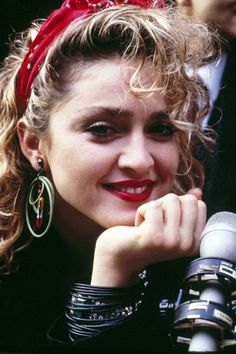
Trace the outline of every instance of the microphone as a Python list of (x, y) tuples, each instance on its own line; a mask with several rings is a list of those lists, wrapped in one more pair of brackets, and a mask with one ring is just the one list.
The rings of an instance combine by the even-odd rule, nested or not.
[(209, 219), (202, 233), (200, 243), (200, 258), (197, 259), (190, 263), (183, 280), (183, 287), (180, 291), (176, 302), (174, 306), (175, 310), (175, 314), (173, 324), (173, 332), (176, 343), (189, 344), (189, 352), (218, 352), (228, 345), (236, 345), (235, 323), (236, 285), (236, 214), (224, 211), (215, 214)]
[[(208, 221), (202, 233), (200, 243), (200, 258), (209, 257), (215, 257), (235, 263), (236, 261), (236, 214), (228, 212), (220, 212), (213, 215)], [(212, 328), (207, 326), (200, 326), (196, 328), (192, 337), (189, 348), (189, 352), (202, 352), (207, 351), (212, 352), (220, 350), (220, 336), (221, 334), (219, 329)], [(206, 281), (200, 294), (200, 299), (203, 300), (215, 302), (224, 306), (225, 307), (230, 296), (229, 292), (223, 281), (216, 279), (211, 279)], [(232, 268), (227, 270), (232, 274)], [(224, 270), (226, 271), (227, 265), (224, 265)]]

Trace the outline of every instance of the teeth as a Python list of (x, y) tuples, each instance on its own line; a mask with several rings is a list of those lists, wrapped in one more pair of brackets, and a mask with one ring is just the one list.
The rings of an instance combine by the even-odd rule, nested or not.
[(116, 189), (126, 193), (133, 194), (140, 194), (147, 190), (147, 186), (140, 187), (134, 188), (130, 187), (126, 187), (116, 186)]

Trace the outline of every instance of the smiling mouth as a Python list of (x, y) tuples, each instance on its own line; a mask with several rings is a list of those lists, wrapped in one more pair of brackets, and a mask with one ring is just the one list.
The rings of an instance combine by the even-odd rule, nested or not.
[(154, 183), (152, 182), (153, 183), (146, 184), (142, 186), (136, 186), (134, 187), (121, 185), (119, 184), (108, 184), (104, 186), (108, 192), (109, 192), (121, 199), (128, 201), (135, 202), (142, 202), (148, 199), (150, 196), (152, 192), (154, 187)]

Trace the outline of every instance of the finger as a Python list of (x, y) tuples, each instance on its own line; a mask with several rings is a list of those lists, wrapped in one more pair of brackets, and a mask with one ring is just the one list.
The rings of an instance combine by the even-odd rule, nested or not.
[[(192, 205), (189, 203), (185, 203), (185, 207), (187, 212), (185, 212), (185, 220), (182, 226), (181, 232), (183, 236), (182, 235), (181, 241), (182, 239), (182, 244), (181, 248), (183, 252), (189, 255), (193, 255), (199, 252), (200, 238), (201, 234), (206, 222), (206, 206), (204, 202), (199, 199), (196, 204), (197, 208), (195, 206), (193, 201)], [(190, 225), (190, 219), (188, 222), (187, 219), (188, 215), (192, 217), (192, 225)], [(195, 217), (194, 221), (194, 213), (196, 212)], [(190, 214), (191, 207), (193, 209)]]
[(139, 235), (141, 235), (139, 245), (148, 249), (156, 260), (173, 258), (178, 248), (179, 240), (180, 205), (178, 196), (173, 194), (169, 194), (158, 200), (147, 203), (138, 208), (137, 212), (136, 223), (139, 229)]
[(152, 201), (148, 203), (146, 203), (140, 206), (137, 210), (135, 220), (135, 226), (139, 226), (143, 223), (145, 223), (146, 228), (148, 225), (148, 229), (150, 232), (152, 228), (155, 232), (158, 228), (158, 230), (162, 229), (163, 221), (163, 213), (161, 204), (158, 199), (157, 201)]
[(134, 224), (135, 226), (139, 226), (145, 219), (146, 209), (147, 211), (148, 205), (149, 204), (154, 202), (149, 202), (151, 203), (147, 203), (143, 204), (138, 208), (136, 212)]
[(180, 197), (181, 209), (181, 213), (180, 232), (181, 236), (180, 243), (180, 251), (184, 253), (190, 252), (194, 252), (196, 248), (196, 241), (195, 237), (196, 227), (198, 219), (198, 201), (197, 199), (194, 195), (188, 194)]
[(195, 231), (193, 235), (194, 237), (193, 251), (191, 255), (193, 255), (199, 253), (200, 242), (201, 234), (205, 226), (206, 222), (206, 206), (204, 202), (202, 201), (198, 201), (198, 217), (196, 222)]
[[(135, 218), (135, 226), (139, 226), (144, 221), (148, 222), (152, 222), (156, 220), (160, 221), (168, 226), (169, 222), (171, 226), (173, 223), (175, 227), (177, 224), (179, 227), (180, 214), (179, 197), (172, 193), (170, 193), (161, 198), (157, 200), (146, 203), (140, 206), (137, 210)], [(157, 212), (158, 214), (159, 217), (157, 217)]]
[(202, 201), (198, 201), (198, 217), (195, 230), (196, 237), (198, 238), (198, 242), (200, 242), (200, 238), (206, 223), (207, 212), (207, 208), (205, 203)]
[(164, 198), (163, 198), (161, 202), (163, 211), (166, 240), (166, 245), (167, 243), (170, 247), (178, 244), (180, 234), (179, 234), (181, 215), (181, 209), (180, 200), (178, 196), (172, 193), (170, 193)]

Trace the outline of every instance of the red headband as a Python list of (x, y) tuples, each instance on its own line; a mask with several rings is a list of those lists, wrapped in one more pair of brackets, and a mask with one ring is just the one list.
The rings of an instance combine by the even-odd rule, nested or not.
[(52, 12), (40, 28), (40, 30), (35, 39), (32, 43), (28, 52), (23, 61), (18, 74), (18, 81), (16, 95), (16, 102), (19, 116), (22, 116), (25, 111), (31, 91), (31, 86), (39, 71), (47, 54), (49, 48), (57, 37), (68, 27), (71, 22), (77, 18), (82, 17), (108, 7), (124, 4), (131, 4), (140, 6), (146, 8), (155, 5), (161, 8), (165, 6), (165, 0), (65, 0), (60, 8)]

